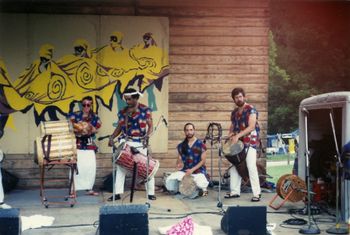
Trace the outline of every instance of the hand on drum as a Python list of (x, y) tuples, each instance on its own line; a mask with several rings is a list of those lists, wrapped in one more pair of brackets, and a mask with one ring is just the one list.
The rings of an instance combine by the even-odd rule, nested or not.
[(229, 140), (230, 140), (232, 144), (236, 144), (238, 142), (239, 138), (238, 139), (237, 135), (232, 135), (234, 136), (231, 136)]
[(193, 171), (193, 169), (187, 169), (185, 173), (186, 176), (188, 176), (192, 175)]
[(114, 140), (111, 138), (109, 138), (108, 146), (111, 147), (113, 147), (114, 143)]

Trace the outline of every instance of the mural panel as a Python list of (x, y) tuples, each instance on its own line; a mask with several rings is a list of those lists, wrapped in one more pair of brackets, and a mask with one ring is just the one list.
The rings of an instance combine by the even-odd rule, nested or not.
[[(167, 129), (159, 120), (167, 118), (168, 110), (168, 76), (169, 72), (168, 51), (168, 19), (160, 17), (91, 16), (66, 15), (0, 14), (0, 28), (1, 32), (0, 43), (0, 146), (6, 153), (33, 153), (33, 140), (40, 134), (38, 126), (42, 121), (66, 119), (67, 113), (81, 109), (78, 102), (87, 95), (92, 96), (95, 104), (94, 109), (102, 119), (102, 128), (97, 136), (111, 135), (115, 125), (118, 111), (126, 104), (121, 98), (125, 88), (132, 87), (144, 94), (140, 101), (153, 109), (153, 116), (154, 124), (157, 128), (155, 133), (151, 138), (151, 147), (154, 152), (167, 152)], [(98, 143), (100, 152), (111, 152), (106, 140)]]

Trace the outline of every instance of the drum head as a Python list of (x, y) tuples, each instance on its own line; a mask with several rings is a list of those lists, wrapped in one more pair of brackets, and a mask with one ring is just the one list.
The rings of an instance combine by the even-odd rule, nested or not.
[(238, 154), (244, 149), (244, 145), (242, 141), (238, 140), (239, 141), (235, 144), (232, 144), (229, 139), (223, 146), (223, 148), (222, 150), (225, 156), (233, 156)]
[(193, 176), (184, 176), (181, 181), (181, 182), (179, 186), (179, 192), (186, 197), (193, 199), (197, 197), (199, 193), (198, 189), (195, 182), (193, 178)]

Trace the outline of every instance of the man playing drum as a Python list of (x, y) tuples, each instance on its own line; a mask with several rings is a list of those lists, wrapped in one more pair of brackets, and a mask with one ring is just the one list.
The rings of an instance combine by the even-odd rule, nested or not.
[[(251, 105), (246, 102), (245, 91), (241, 88), (234, 88), (231, 94), (233, 100), (237, 107), (232, 111), (231, 116), (231, 123), (229, 131), (229, 137), (232, 144), (236, 144), (238, 140), (242, 140), (244, 145), (244, 150), (242, 150), (246, 152), (246, 164), (248, 169), (250, 182), (252, 189), (253, 193), (252, 202), (256, 202), (260, 201), (261, 196), (261, 192), (257, 168), (256, 164), (257, 154), (257, 147), (259, 143), (259, 134), (260, 130), (258, 122), (258, 113), (256, 109)], [(236, 198), (240, 197), (241, 182), (242, 178), (239, 174), (235, 166), (230, 167), (230, 191), (225, 196), (225, 198)]]
[[(124, 98), (127, 104), (127, 106), (118, 113), (118, 125), (110, 137), (108, 145), (113, 146), (114, 142), (114, 138), (118, 136), (119, 141), (125, 141), (127, 145), (135, 149), (143, 155), (147, 156), (147, 149), (148, 141), (149, 137), (153, 130), (153, 123), (152, 118), (151, 109), (145, 105), (138, 102), (141, 93), (132, 88), (127, 88), (124, 93)], [(115, 184), (115, 200), (121, 199), (120, 194), (124, 193), (124, 188), (125, 178), (127, 170), (117, 164), (117, 168)], [(148, 190), (148, 200), (156, 200), (155, 191), (155, 185), (154, 176), (151, 176), (146, 186)], [(113, 201), (113, 195), (107, 200), (109, 201)]]
[(192, 176), (194, 181), (198, 188), (202, 190), (202, 196), (207, 196), (208, 194), (207, 187), (209, 183), (206, 177), (206, 169), (205, 165), (206, 157), (206, 147), (203, 142), (195, 137), (195, 128), (192, 123), (188, 123), (184, 125), (184, 130), (186, 137), (177, 147), (178, 153), (179, 153), (177, 161), (177, 168), (179, 171), (173, 173), (168, 176), (166, 180), (165, 185), (168, 191), (173, 192), (177, 192), (179, 183), (183, 178), (185, 176)]

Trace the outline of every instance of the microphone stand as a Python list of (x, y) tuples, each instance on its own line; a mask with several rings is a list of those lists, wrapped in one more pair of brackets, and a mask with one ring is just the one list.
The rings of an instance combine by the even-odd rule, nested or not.
[(317, 227), (313, 227), (313, 224), (311, 220), (311, 207), (310, 188), (310, 184), (309, 165), (309, 156), (308, 137), (308, 112), (305, 108), (304, 116), (305, 126), (305, 151), (306, 167), (307, 187), (307, 197), (308, 203), (307, 207), (308, 211), (308, 224), (309, 224), (307, 228), (303, 228), (299, 230), (299, 233), (304, 234), (320, 234), (320, 229), (316, 226)]
[(222, 156), (222, 151), (221, 136), (219, 135), (218, 139), (218, 143), (219, 159), (219, 165), (218, 163), (219, 169), (219, 179), (218, 196), (218, 200), (217, 207), (222, 209), (223, 205), (221, 197), (221, 188), (222, 176), (221, 172)]
[(339, 204), (339, 170), (342, 166), (340, 154), (337, 141), (335, 130), (333, 116), (332, 114), (333, 110), (331, 110), (330, 114), (330, 118), (335, 144), (337, 155), (335, 155), (336, 159), (336, 222), (335, 226), (332, 227), (326, 230), (327, 233), (332, 234), (348, 234), (348, 230), (340, 227)]

